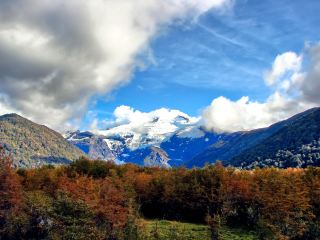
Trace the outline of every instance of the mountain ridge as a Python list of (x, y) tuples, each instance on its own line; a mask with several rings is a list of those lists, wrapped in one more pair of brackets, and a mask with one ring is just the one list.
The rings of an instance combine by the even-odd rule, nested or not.
[[(128, 131), (128, 126), (123, 127), (119, 126), (114, 129), (108, 129), (106, 136), (104, 129), (95, 133), (88, 131), (82, 131), (68, 132), (64, 137), (44, 125), (37, 124), (14, 113), (0, 116), (0, 144), (4, 145), (8, 151), (12, 151), (15, 158), (15, 164), (20, 166), (33, 167), (45, 164), (64, 164), (85, 155), (92, 159), (111, 160), (118, 164), (133, 163), (146, 166), (171, 167), (185, 166), (190, 167), (203, 167), (206, 163), (211, 164), (220, 159), (224, 164), (244, 168), (249, 168), (269, 166), (284, 167), (304, 167), (310, 165), (320, 165), (320, 108), (316, 107), (264, 128), (230, 133), (218, 133), (206, 131), (203, 127), (196, 125), (186, 117), (173, 116), (167, 133), (164, 125), (160, 130), (156, 129), (162, 120), (154, 118), (142, 132)], [(147, 130), (154, 128), (149, 135)], [(122, 131), (117, 133), (118, 128)], [(160, 135), (163, 131), (165, 136)]]
[(68, 163), (76, 159), (85, 154), (80, 150), (65, 140), (63, 136), (57, 132), (45, 126), (33, 122), (15, 113), (0, 115), (0, 144), (12, 155), (14, 166), (25, 167), (36, 167), (47, 164), (63, 164)]
[[(301, 159), (295, 159), (295, 165), (288, 160), (294, 158), (295, 152), (300, 151), (303, 146), (314, 144), (315, 150), (320, 153), (320, 150), (318, 142), (320, 141), (320, 108), (316, 107), (296, 115), (284, 121), (287, 124), (281, 129), (262, 141), (256, 144), (254, 148), (248, 149), (239, 154), (231, 159), (230, 158), (230, 163), (236, 166), (250, 167), (261, 166), (263, 161), (268, 160), (270, 166), (272, 162), (275, 166), (286, 167), (298, 167), (310, 165), (320, 165), (320, 157), (310, 155), (306, 150), (303, 154), (296, 153), (296, 157)], [(288, 156), (281, 157), (281, 151), (287, 152)], [(259, 161), (255, 164), (251, 165), (254, 161)], [(308, 157), (310, 161), (307, 163)], [(309, 156), (303, 156), (307, 154)], [(280, 159), (285, 158), (287, 159)]]

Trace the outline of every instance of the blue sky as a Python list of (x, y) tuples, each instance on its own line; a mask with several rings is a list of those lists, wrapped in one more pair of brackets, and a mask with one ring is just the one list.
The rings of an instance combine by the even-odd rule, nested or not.
[[(191, 116), (198, 116), (208, 128), (230, 131), (251, 129), (268, 125), (314, 106), (320, 106), (319, 86), (320, 45), (319, 29), (320, 21), (320, 1), (316, 0), (163, 0), (123, 0), (115, 1), (93, 0), (56, 0), (48, 1), (28, 0), (28, 4), (21, 8), (21, 0), (5, 0), (0, 2), (0, 114), (14, 112), (62, 132), (71, 128), (89, 129), (93, 121), (100, 123), (117, 118), (113, 111), (121, 109), (129, 116), (136, 110), (147, 113), (160, 108), (177, 109)], [(123, 104), (132, 108), (117, 108)]]
[[(195, 22), (185, 22), (169, 26), (164, 29), (153, 39), (151, 46), (154, 62), (149, 64), (142, 70), (136, 70), (130, 83), (116, 89), (106, 95), (95, 98), (90, 107), (100, 119), (110, 118), (115, 108), (120, 105), (127, 105), (142, 111), (150, 111), (162, 107), (180, 110), (190, 115), (199, 115), (203, 108), (211, 103), (214, 98), (224, 96), (234, 101), (244, 96), (249, 96), (252, 100), (263, 101), (271, 94), (272, 89), (266, 86), (263, 77), (264, 72), (270, 69), (276, 56), (285, 52), (290, 51), (299, 53), (303, 50), (306, 43), (319, 41), (320, 2), (315, 0), (280, 0), (267, 0), (263, 1), (251, 0), (237, 0), (231, 10), (222, 12), (210, 11), (203, 15)], [(92, 120), (90, 114), (84, 122)]]

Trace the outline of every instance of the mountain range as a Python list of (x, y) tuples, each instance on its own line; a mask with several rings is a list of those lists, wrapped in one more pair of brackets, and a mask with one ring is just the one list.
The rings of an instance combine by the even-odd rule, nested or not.
[(16, 166), (32, 167), (45, 164), (60, 164), (67, 163), (83, 155), (92, 159), (111, 160), (118, 164), (131, 163), (145, 166), (174, 167), (180, 166), (193, 167), (201, 167), (219, 160), (228, 165), (250, 169), (256, 167), (274, 166), (279, 167), (293, 167), (320, 166), (320, 108), (313, 108), (288, 119), (274, 124), (266, 128), (228, 133), (221, 133), (208, 131), (186, 115), (177, 114), (169, 124), (161, 122), (161, 118), (155, 117), (145, 124), (143, 129), (137, 127), (133, 128), (127, 122), (105, 130), (85, 131), (69, 131), (62, 136), (58, 133), (44, 126), (36, 124), (15, 114), (0, 116), (0, 143), (14, 156)]
[[(226, 165), (230, 165), (245, 168), (262, 167), (266, 166), (289, 167), (304, 167), (308, 165), (319, 165), (320, 153), (320, 108), (313, 108), (283, 121), (274, 124), (266, 128), (257, 129), (249, 131), (242, 131), (230, 133), (220, 133), (207, 131), (202, 127), (189, 120), (186, 116), (182, 117), (178, 116), (170, 123), (178, 128), (173, 132), (166, 133), (166, 136), (149, 134), (156, 131), (153, 129), (158, 127), (155, 120), (149, 124), (149, 131), (144, 135), (133, 131), (124, 125), (117, 127), (120, 131), (116, 129), (112, 129), (96, 132), (96, 134), (79, 132), (69, 133), (68, 140), (82, 149), (93, 158), (97, 158), (105, 159), (105, 153), (91, 155), (87, 148), (95, 146), (88, 144), (85, 150), (82, 146), (87, 142), (97, 142), (98, 138), (102, 148), (109, 151), (115, 161), (119, 163), (131, 162), (139, 165), (173, 167), (179, 166), (194, 167), (201, 167), (208, 163), (213, 163), (217, 160), (221, 161)], [(83, 139), (84, 134), (87, 136)]]

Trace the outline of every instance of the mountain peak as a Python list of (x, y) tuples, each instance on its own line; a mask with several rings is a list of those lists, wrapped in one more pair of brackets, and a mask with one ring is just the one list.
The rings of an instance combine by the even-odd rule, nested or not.
[(9, 118), (22, 119), (27, 119), (25, 118), (20, 115), (16, 113), (9, 113), (7, 114), (1, 115), (0, 117), (1, 119), (5, 118)]

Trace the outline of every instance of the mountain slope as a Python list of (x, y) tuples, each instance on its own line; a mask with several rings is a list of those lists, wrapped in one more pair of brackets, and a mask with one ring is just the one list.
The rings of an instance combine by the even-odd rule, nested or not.
[(277, 130), (279, 126), (278, 125), (270, 129), (259, 129), (251, 131), (245, 132), (239, 132), (222, 135), (220, 139), (216, 142), (207, 148), (199, 154), (187, 162), (187, 166), (191, 167), (195, 166), (200, 167), (204, 166), (207, 163), (212, 163), (219, 160), (225, 163), (230, 159), (246, 149), (251, 147), (271, 135)]
[(167, 140), (161, 143), (160, 147), (165, 151), (166, 151), (170, 159), (168, 163), (172, 166), (181, 166), (186, 164), (186, 162), (196, 156), (202, 152), (208, 147), (219, 141), (226, 135), (224, 134), (219, 134), (212, 132), (206, 132), (203, 128), (194, 126), (195, 127), (189, 127), (185, 129), (182, 129), (175, 134)]
[(110, 160), (114, 160), (115, 156), (112, 151), (109, 147), (107, 142), (106, 142), (102, 136), (99, 136), (92, 133), (88, 131), (84, 132), (77, 131), (75, 132), (70, 132), (65, 135), (66, 139), (85, 153), (92, 159)]
[(314, 108), (297, 115), (285, 121), (285, 125), (278, 131), (254, 146), (254, 147), (247, 149), (231, 159), (229, 163), (236, 166), (240, 166), (250, 168), (257, 166), (263, 167), (264, 166), (291, 167), (304, 167), (308, 165), (320, 166), (320, 108)]
[(34, 123), (16, 114), (7, 114), (0, 117), (0, 144), (4, 146), (7, 151), (12, 155), (15, 166), (24, 167), (34, 167), (46, 164), (58, 164), (67, 163), (78, 158), (84, 154), (83, 152), (68, 142), (58, 133), (50, 129), (45, 126)]
[(249, 131), (227, 134), (218, 142), (212, 145), (188, 162), (187, 167), (198, 166), (202, 166), (206, 163), (212, 163), (220, 159), (223, 163), (238, 166), (242, 165), (248, 167), (253, 162), (269, 158), (276, 155), (280, 151), (285, 151), (289, 149), (297, 151), (299, 148), (303, 148), (303, 144), (312, 144), (313, 141), (318, 141), (320, 137), (319, 129), (320, 125), (320, 121), (319, 116), (320, 112), (320, 108), (314, 108), (296, 115), (284, 121), (274, 124), (267, 128), (260, 129)]
[(147, 166), (152, 166), (165, 167), (169, 167), (171, 166), (167, 163), (169, 159), (167, 153), (161, 149), (156, 147), (150, 147), (150, 153), (144, 160), (144, 165)]

